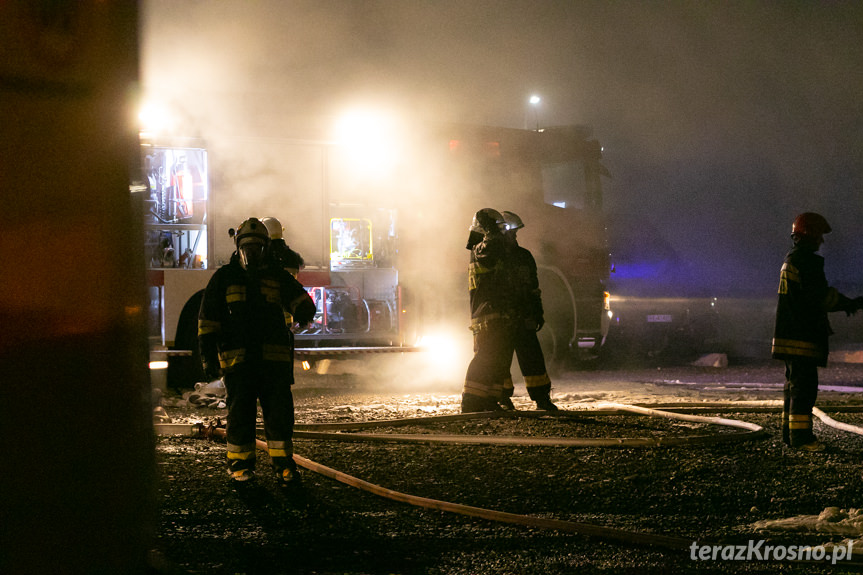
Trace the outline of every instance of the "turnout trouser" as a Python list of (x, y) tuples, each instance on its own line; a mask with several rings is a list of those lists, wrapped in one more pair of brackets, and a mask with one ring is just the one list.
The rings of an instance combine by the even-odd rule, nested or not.
[(262, 366), (245, 366), (242, 370), (226, 374), (224, 378), (227, 394), (227, 456), (230, 471), (254, 470), (256, 457), (255, 448), (258, 400), (260, 400), (269, 455), (277, 473), (286, 468), (294, 469), (292, 438), (294, 419), (294, 407), (290, 378), (279, 372)]
[[(514, 349), (518, 364), (524, 378), (526, 388), (530, 398), (535, 401), (539, 399), (548, 398), (551, 390), (551, 383), (548, 375), (543, 353), (536, 330), (521, 327), (515, 329), (514, 342)], [(514, 388), (511, 375), (508, 371), (504, 384), (502, 397), (507, 398), (513, 396)]]
[(809, 443), (815, 440), (812, 422), (812, 410), (815, 404), (818, 390), (818, 362), (809, 358), (795, 358), (785, 360), (785, 377), (782, 434), (785, 443), (795, 447)]
[(463, 407), (467, 404), (485, 407), (497, 404), (497, 400), (501, 397), (503, 382), (508, 377), (514, 349), (514, 333), (510, 323), (501, 321), (492, 323), (474, 332), (474, 355), (468, 367), (463, 390)]

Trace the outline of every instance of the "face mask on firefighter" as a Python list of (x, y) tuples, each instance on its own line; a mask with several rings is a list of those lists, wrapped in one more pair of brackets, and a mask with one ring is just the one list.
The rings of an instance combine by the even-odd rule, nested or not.
[(241, 266), (245, 269), (256, 269), (262, 267), (266, 247), (265, 243), (254, 238), (241, 242), (238, 248)]

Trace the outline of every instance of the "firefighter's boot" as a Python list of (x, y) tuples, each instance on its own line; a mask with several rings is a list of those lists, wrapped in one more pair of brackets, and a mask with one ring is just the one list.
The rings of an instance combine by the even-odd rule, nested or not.
[(504, 381), (502, 394), (500, 399), (497, 402), (502, 409), (506, 411), (515, 411), (516, 409), (511, 398), (514, 393), (514, 385), (511, 376)]
[(501, 408), (506, 411), (515, 411), (516, 409), (510, 397), (502, 397), (498, 402)]
[(791, 445), (789, 423), (789, 415), (787, 411), (783, 411), (782, 416), (782, 425), (781, 429), (782, 439), (783, 444), (789, 446)]
[(530, 397), (536, 404), (538, 410), (549, 411), (558, 411), (559, 409), (551, 400), (550, 396), (551, 386), (550, 382), (540, 386), (528, 386), (527, 389)]
[(491, 411), (500, 411), (503, 409), (495, 399), (491, 398), (478, 396), (473, 394), (463, 393), (462, 397), (461, 408), (461, 413), (469, 413)]
[(254, 470), (246, 468), (247, 469), (229, 469), (228, 474), (231, 480), (234, 485), (243, 484), (250, 481), (254, 479)]
[(814, 452), (823, 451), (827, 448), (822, 442), (818, 441), (813, 432), (812, 421), (812, 414), (792, 414), (789, 415), (789, 431), (790, 447), (803, 451)]
[(820, 441), (816, 439), (812, 441), (801, 445), (796, 446), (795, 449), (806, 452), (822, 452), (827, 449), (826, 445)]
[(536, 405), (538, 410), (551, 411), (559, 411), (559, 407), (554, 404), (549, 397), (544, 397), (536, 400)]
[(288, 466), (281, 469), (276, 469), (276, 476), (279, 487), (286, 490), (291, 490), (301, 487), (302, 483), (301, 477), (296, 466), (293, 461)]

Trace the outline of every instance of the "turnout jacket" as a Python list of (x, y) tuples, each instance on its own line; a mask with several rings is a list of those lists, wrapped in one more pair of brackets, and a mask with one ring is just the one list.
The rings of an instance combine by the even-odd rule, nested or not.
[(821, 367), (826, 365), (829, 350), (828, 339), (832, 332), (828, 319), (828, 312), (837, 311), (854, 312), (854, 302), (829, 286), (824, 271), (824, 258), (808, 247), (797, 245), (786, 255), (781, 271), (772, 351), (772, 356), (777, 359), (812, 358)]
[(511, 288), (506, 269), (507, 250), (504, 237), (500, 235), (487, 236), (471, 249), (468, 278), (471, 316), (471, 330), (475, 333), (489, 327), (489, 322), (507, 321), (514, 317)]
[(277, 370), (281, 370), (287, 375), (292, 374), (293, 358), (293, 335), (287, 323), (291, 317), (302, 324), (312, 320), (316, 310), (315, 304), (300, 283), (286, 270), (272, 266), (250, 272), (244, 269), (235, 257), (230, 262), (218, 269), (206, 287), (199, 314), (198, 333), (200, 351), (205, 373), (212, 375), (236, 371), (251, 363), (262, 364)]
[(529, 250), (516, 244), (510, 248), (510, 253), (508, 257), (513, 291), (518, 313), (523, 318), (533, 320), (542, 325), (544, 315), (537, 273), (537, 266), (534, 258)]

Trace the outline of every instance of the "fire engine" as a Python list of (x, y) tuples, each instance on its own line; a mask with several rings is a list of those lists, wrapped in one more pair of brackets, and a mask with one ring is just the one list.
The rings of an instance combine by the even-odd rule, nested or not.
[(203, 140), (142, 138), (142, 177), (134, 189), (142, 196), (149, 279), (151, 345), (171, 357), (168, 379), (176, 387), (189, 385), (201, 377), (197, 352), (197, 313), (204, 288), (215, 269), (228, 261), (234, 249), (228, 230), (247, 217), (276, 217), (282, 222), (287, 243), (305, 259), (298, 276), (318, 307), (313, 325), (296, 333), (297, 357), (309, 361), (366, 353), (415, 351), (428, 331), (442, 325), (459, 326), (467, 333), (467, 253), (463, 248), (473, 212), (486, 206), (516, 212), (527, 225), (518, 238), (536, 257), (547, 321), (539, 336), (551, 362), (598, 351), (607, 333), (610, 315), (605, 285), (610, 267), (602, 209), (602, 177), (609, 175), (601, 163), (601, 147), (585, 127), (568, 127), (533, 130), (446, 124), (428, 124), (388, 135), (390, 140), (230, 137)]

